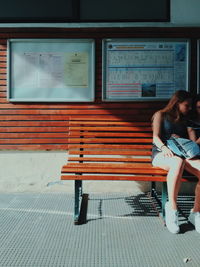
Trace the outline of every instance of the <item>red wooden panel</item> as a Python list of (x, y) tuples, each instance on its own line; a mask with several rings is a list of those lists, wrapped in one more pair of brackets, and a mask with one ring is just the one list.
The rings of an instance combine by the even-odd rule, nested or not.
[(34, 120), (32, 121), (43, 120), (41, 121), (46, 120), (68, 120), (69, 118), (69, 117), (65, 115), (61, 116), (63, 115), (27, 115), (29, 116), (23, 115), (1, 115), (0, 113), (0, 122), (1, 120), (5, 121), (12, 120), (12, 121), (14, 120), (18, 121), (25, 120)]
[(7, 45), (2, 43), (7, 41), (3, 40), (5, 41), (0, 40), (0, 50), (2, 50), (6, 51), (7, 47)]
[(8, 100), (5, 98), (0, 98), (0, 103), (8, 103)]
[(7, 92), (7, 86), (3, 85), (0, 85), (0, 91), (4, 91)]
[[(10, 115), (17, 114), (21, 115), (25, 114), (29, 115), (36, 115), (41, 114), (41, 115), (45, 114), (50, 114), (55, 115), (53, 114), (64, 115), (77, 115), (77, 114), (82, 116), (83, 115), (90, 115), (94, 116), (99, 115), (107, 116), (111, 115), (112, 117), (115, 115), (123, 115), (124, 117), (124, 110), (116, 110), (114, 109), (110, 111), (111, 110), (107, 110), (97, 109), (98, 110), (90, 109), (74, 110), (66, 109), (68, 110), (44, 109), (39, 109), (41, 110), (33, 109), (35, 110), (31, 109), (23, 110), (19, 109), (15, 110), (10, 109), (8, 110), (2, 110), (1, 112), (2, 116), (4, 114)], [(142, 112), (138, 110), (134, 110), (134, 111), (127, 112), (129, 116), (145, 114), (145, 112)]]
[[(1, 106), (0, 104), (0, 108), (4, 107), (10, 109), (39, 109), (60, 109), (73, 110), (71, 109), (78, 110), (85, 110), (89, 109), (94, 110), (99, 109), (103, 109), (112, 111), (112, 109), (123, 109), (125, 113), (127, 111), (128, 113), (130, 109), (146, 109), (144, 110), (155, 108), (153, 109), (158, 109), (164, 106), (159, 102), (154, 103), (150, 102), (137, 103), (139, 102), (131, 103), (133, 102), (124, 104), (123, 102), (121, 103), (102, 103), (104, 102), (97, 104), (90, 103), (90, 104), (85, 103), (83, 104), (79, 103), (81, 104), (73, 103), (75, 104), (66, 103), (68, 104), (58, 103), (53, 103), (55, 104), (49, 103), (9, 103), (5, 105), (7, 106)], [(5, 90), (6, 90), (6, 86), (0, 86)]]
[(40, 133), (41, 132), (37, 133), (32, 132), (26, 133), (28, 132), (22, 132), (12, 133), (6, 132), (8, 133), (0, 133), (0, 139), (10, 139), (14, 138), (14, 139), (31, 138), (65, 138), (67, 141), (67, 133), (57, 133), (59, 132), (54, 133), (50, 132)]
[[(6, 80), (7, 75), (2, 73), (1, 74), (1, 79), (4, 80), (2, 79)], [(1, 84), (6, 84), (3, 82), (1, 82)]]
[(0, 50), (0, 57), (1, 61), (6, 61), (7, 53), (5, 50)]
[[(0, 89), (0, 98), (6, 98), (7, 97), (7, 93), (5, 91), (1, 91)], [(2, 114), (2, 109), (1, 112)]]
[[(68, 129), (67, 127), (69, 123), (69, 122), (64, 120), (58, 121), (38, 120), (34, 121), (30, 120), (32, 121), (25, 120), (27, 121), (20, 121), (15, 120), (11, 121), (0, 121), (0, 127), (2, 127), (4, 129), (11, 126), (21, 126), (26, 127), (24, 126), (31, 127), (40, 127), (63, 126), (65, 127), (66, 125), (66, 130)], [(1, 119), (1, 115), (0, 117)]]
[(7, 150), (66, 150), (68, 149), (68, 145), (66, 144), (52, 144), (54, 143), (48, 144), (36, 144), (28, 143), (26, 144), (2, 144), (0, 145), (0, 149)]
[[(12, 133), (10, 132), (19, 133), (26, 133), (43, 132), (47, 133), (61, 132), (65, 133), (65, 137), (67, 135), (67, 131), (68, 131), (67, 127), (47, 127), (49, 126), (44, 127), (40, 126), (36, 127), (32, 126), (32, 127), (15, 127), (2, 127), (2, 124), (0, 127), (0, 133)], [(5, 124), (3, 125), (5, 126)]]
[(3, 145), (8, 144), (6, 145), (15, 144), (21, 145), (26, 144), (65, 144), (63, 143), (67, 144), (67, 139), (39, 139), (41, 138), (35, 139), (31, 139), (31, 138), (29, 139), (6, 139), (0, 140), (0, 145), (3, 144)]
[(5, 64), (7, 63), (1, 62), (0, 63), (0, 68), (6, 68), (7, 65)]
[(4, 68), (0, 68), (0, 75), (5, 74), (6, 74), (6, 69)]

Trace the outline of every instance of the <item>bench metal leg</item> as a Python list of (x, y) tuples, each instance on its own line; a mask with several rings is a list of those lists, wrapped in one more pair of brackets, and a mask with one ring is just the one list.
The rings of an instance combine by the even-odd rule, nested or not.
[(160, 215), (165, 222), (165, 205), (167, 201), (168, 195), (167, 186), (167, 182), (163, 182), (162, 184), (162, 188), (161, 199), (158, 197), (156, 189), (156, 182), (152, 182), (151, 185), (151, 197), (153, 197), (156, 201), (160, 207), (161, 211), (162, 212), (159, 212)]
[(151, 184), (151, 197), (155, 197), (156, 191), (156, 182), (152, 181)]
[(167, 194), (168, 196), (167, 187), (167, 182), (163, 182), (162, 185), (162, 192), (161, 207), (161, 214), (164, 220), (165, 220), (165, 205), (167, 201)]
[(79, 223), (80, 207), (80, 200), (82, 193), (82, 181), (80, 180), (75, 180), (75, 198), (74, 213), (74, 224), (78, 224)]

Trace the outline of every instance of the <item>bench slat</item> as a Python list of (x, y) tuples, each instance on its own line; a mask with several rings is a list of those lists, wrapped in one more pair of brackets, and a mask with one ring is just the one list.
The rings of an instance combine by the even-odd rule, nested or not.
[(142, 126), (140, 127), (149, 126), (150, 128), (151, 124), (152, 123), (148, 122), (144, 121), (144, 122), (129, 120), (131, 121), (107, 121), (104, 117), (104, 121), (98, 121), (88, 120), (90, 121), (82, 120), (73, 120), (73, 118), (71, 118), (70, 122), (69, 120), (69, 125), (72, 126), (92, 126), (90, 125), (97, 126), (97, 125), (99, 126), (101, 125), (105, 127), (106, 126), (113, 126), (115, 127), (120, 125), (127, 126)]
[(150, 143), (148, 144), (152, 143), (152, 138), (147, 139), (143, 138), (139, 139), (140, 138), (114, 138), (83, 138), (85, 139), (81, 138), (69, 138), (69, 142), (70, 144), (75, 143), (80, 143), (84, 141), (85, 143), (133, 143)]
[(166, 172), (156, 169), (155, 170), (150, 168), (146, 169), (134, 168), (126, 168), (128, 169), (122, 168), (103, 168), (100, 163), (100, 166), (98, 167), (80, 167), (66, 166), (68, 167), (63, 166), (62, 171), (62, 173), (84, 173), (98, 173), (105, 174), (103, 173), (124, 174), (152, 174), (150, 175), (159, 174), (166, 174)]
[(133, 163), (135, 164), (129, 163), (117, 164), (101, 163), (103, 164), (95, 163), (85, 163), (79, 164), (73, 163), (69, 163), (66, 165), (64, 165), (64, 167), (68, 166), (69, 167), (77, 167), (81, 166), (80, 168), (88, 167), (92, 167), (94, 168), (98, 167), (115, 169), (118, 168), (118, 169), (123, 168), (121, 169), (126, 168), (136, 169), (139, 168), (147, 168), (151, 167), (153, 169), (151, 170), (159, 169), (160, 171), (160, 168), (154, 167), (152, 167), (151, 163)]
[(157, 175), (152, 176), (148, 176), (136, 175), (138, 176), (122, 175), (119, 176), (115, 175), (96, 175), (92, 174), (94, 175), (63, 175), (61, 176), (61, 180), (100, 180), (105, 181), (105, 180), (109, 181), (109, 180), (128, 181), (151, 181), (160, 182), (164, 182), (166, 181), (166, 177), (164, 176), (155, 176)]
[(98, 137), (118, 137), (118, 139), (120, 135), (120, 139), (122, 137), (130, 137), (132, 138), (137, 137), (141, 137), (152, 138), (152, 134), (151, 133), (135, 132), (130, 133), (128, 132), (122, 133), (121, 131), (120, 133), (118, 132), (99, 132), (94, 131), (92, 132), (87, 132), (81, 133), (78, 131), (73, 131), (71, 132), (70, 133), (69, 138), (75, 137), (79, 137), (82, 136), (82, 138), (89, 137), (95, 138)]
[(91, 149), (98, 148), (102, 147), (100, 148), (104, 149), (141, 149), (149, 150), (149, 152), (152, 148), (152, 145), (150, 144), (129, 144), (127, 148), (127, 144), (80, 144), (82, 143), (76, 144), (70, 144), (69, 147), (69, 152), (71, 152), (71, 149), (76, 149), (74, 148), (80, 149), (87, 148)]
[[(70, 131), (96, 131), (113, 132), (113, 128), (109, 126), (105, 126), (103, 125), (101, 126), (92, 126), (94, 127), (86, 126), (70, 126)], [(113, 126), (115, 131), (136, 132), (140, 131), (145, 132), (150, 132), (152, 131), (151, 127), (147, 127), (139, 126), (141, 127), (131, 126)]]
[(149, 151), (139, 151), (141, 150), (132, 151), (134, 150), (130, 151), (117, 150), (113, 151), (98, 150), (88, 151), (83, 151), (73, 150), (69, 153), (76, 155), (118, 155), (122, 156), (123, 155), (144, 156), (150, 156), (151, 154), (151, 152)]
[(151, 159), (149, 158), (113, 158), (115, 157), (110, 158), (106, 157), (107, 158), (103, 157), (100, 158), (96, 157), (70, 157), (69, 156), (68, 161), (90, 161), (97, 162), (95, 161), (106, 162), (110, 162), (108, 161), (115, 162), (151, 162)]

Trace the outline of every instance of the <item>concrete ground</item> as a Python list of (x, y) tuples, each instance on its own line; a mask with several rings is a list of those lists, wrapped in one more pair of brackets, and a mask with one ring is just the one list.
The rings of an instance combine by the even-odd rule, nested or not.
[(127, 193), (91, 194), (89, 196), (87, 219), (86, 223), (78, 226), (73, 225), (73, 211), (74, 199), (73, 194), (60, 192), (31, 192), (27, 193), (0, 193), (0, 266), (4, 267), (8, 266), (23, 267), (77, 267), (81, 266), (92, 267), (160, 267), (164, 266), (177, 267), (185, 266), (198, 267), (200, 262), (200, 255), (199, 251), (200, 243), (200, 236), (187, 221), (188, 212), (192, 204), (193, 198), (183, 196), (179, 198), (181, 233), (177, 235), (170, 234), (158, 216), (157, 207), (156, 203), (150, 199), (147, 195), (141, 192), (135, 195)]
[[(67, 163), (68, 155), (66, 151), (0, 151), (0, 192), (6, 193), (27, 192), (62, 192), (73, 193), (74, 189), (74, 181), (61, 181), (60, 179), (62, 166)], [(102, 193), (100, 192), (108, 193), (112, 192), (117, 193), (121, 192), (126, 193), (135, 194), (148, 191), (150, 188), (150, 182), (121, 181), (84, 181), (84, 188), (87, 192)], [(190, 193), (194, 193), (194, 185), (187, 183), (182, 187), (182, 191)]]
[[(177, 235), (170, 234), (158, 216), (157, 204), (144, 193), (150, 189), (150, 182), (98, 181), (88, 181), (83, 183), (84, 193), (90, 193), (86, 223), (75, 227), (73, 221), (74, 197), (73, 193), (74, 187), (74, 181), (60, 181), (60, 174), (61, 166), (67, 162), (67, 155), (66, 151), (58, 152), (50, 152), (44, 151), (38, 152), (0, 151), (0, 267), (82, 267), (158, 267), (167, 266), (174, 267), (185, 266), (198, 267), (200, 260), (199, 252), (200, 242), (200, 236), (186, 220), (193, 201), (192, 197), (179, 197), (179, 204), (182, 212), (180, 214), (181, 233)], [(194, 190), (194, 184), (184, 184), (182, 192), (193, 194)]]

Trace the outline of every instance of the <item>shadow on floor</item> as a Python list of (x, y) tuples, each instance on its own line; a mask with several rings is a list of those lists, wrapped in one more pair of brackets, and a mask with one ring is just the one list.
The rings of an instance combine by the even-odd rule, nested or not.
[[(86, 219), (85, 223), (96, 220), (104, 219), (106, 218), (105, 213), (105, 208), (108, 204), (108, 202), (112, 201), (121, 200), (123, 204), (127, 204), (130, 211), (130, 212), (122, 214), (121, 213), (120, 217), (132, 217), (136, 216), (153, 217), (159, 217), (160, 207), (156, 201), (155, 198), (151, 198), (149, 193), (146, 194), (144, 193), (134, 196), (125, 196), (98, 198), (90, 198), (90, 201), (98, 201), (98, 214), (95, 218), (87, 219), (89, 220)], [(189, 223), (188, 223), (187, 219), (191, 208), (192, 208), (194, 200), (194, 196), (182, 195), (178, 197), (179, 217), (181, 232), (182, 233), (193, 230), (194, 227)], [(117, 214), (117, 203), (116, 205), (116, 214)], [(158, 198), (161, 198), (161, 195), (158, 195)], [(118, 215), (113, 215), (116, 217), (120, 216)]]

